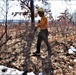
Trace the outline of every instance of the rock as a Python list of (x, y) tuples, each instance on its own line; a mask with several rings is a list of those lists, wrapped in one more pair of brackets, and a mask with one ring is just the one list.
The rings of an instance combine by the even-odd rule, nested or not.
[(27, 75), (34, 75), (36, 74), (32, 72), (28, 72)]
[(76, 63), (76, 59), (74, 59), (75, 64)]
[(70, 48), (72, 51), (76, 51), (75, 47), (74, 46), (70, 46)]
[(37, 75), (43, 75), (43, 73), (41, 72)]
[(0, 75), (35, 75), (35, 73), (33, 72), (24, 71), (20, 71), (16, 69), (6, 67), (1, 65), (0, 68)]
[(69, 49), (68, 52), (70, 54), (74, 54), (73, 50), (71, 49)]
[(73, 67), (69, 66), (69, 69), (73, 69)]

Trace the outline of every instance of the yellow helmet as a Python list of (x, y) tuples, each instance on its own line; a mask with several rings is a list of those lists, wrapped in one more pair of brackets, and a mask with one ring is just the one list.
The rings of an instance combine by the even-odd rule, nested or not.
[(41, 7), (39, 10), (38, 8), (38, 13), (44, 13), (44, 11)]

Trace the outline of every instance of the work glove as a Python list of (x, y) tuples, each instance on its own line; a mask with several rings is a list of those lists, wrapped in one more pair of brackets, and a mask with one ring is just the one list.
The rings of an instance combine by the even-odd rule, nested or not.
[(40, 20), (38, 20), (38, 23), (40, 23)]

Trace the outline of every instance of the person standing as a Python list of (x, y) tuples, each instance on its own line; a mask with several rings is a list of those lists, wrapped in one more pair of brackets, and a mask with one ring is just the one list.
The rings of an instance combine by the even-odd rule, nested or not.
[(49, 45), (48, 38), (48, 21), (44, 14), (44, 11), (41, 7), (38, 11), (38, 13), (41, 18), (41, 19), (37, 26), (35, 30), (38, 28), (40, 28), (40, 33), (39, 31), (38, 37), (36, 49), (36, 52), (32, 53), (35, 55), (40, 55), (40, 51), (41, 43), (43, 40), (47, 46), (47, 50), (51, 50), (50, 43)]

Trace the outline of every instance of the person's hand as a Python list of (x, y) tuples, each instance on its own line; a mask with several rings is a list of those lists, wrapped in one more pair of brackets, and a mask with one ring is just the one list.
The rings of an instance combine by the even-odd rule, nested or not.
[(38, 20), (38, 23), (40, 23), (40, 20)]

